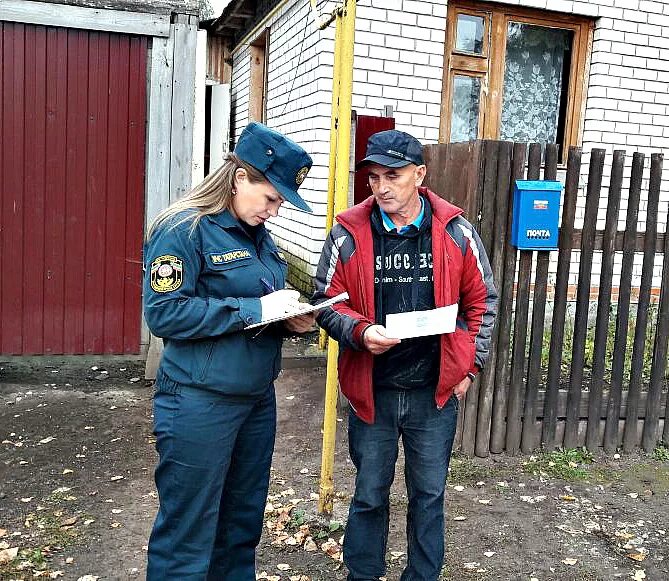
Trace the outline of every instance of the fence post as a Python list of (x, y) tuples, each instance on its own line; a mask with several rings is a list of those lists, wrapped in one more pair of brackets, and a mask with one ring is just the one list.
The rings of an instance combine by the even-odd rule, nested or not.
[(641, 389), (646, 335), (655, 255), (657, 234), (657, 216), (660, 192), (661, 168), (658, 164), (660, 154), (654, 153), (651, 157), (651, 167), (649, 188), (648, 192), (642, 273), (637, 310), (634, 339), (628, 389), (623, 439), (623, 451), (630, 452), (638, 445), (638, 412)]
[(632, 273), (636, 240), (637, 223), (644, 162), (644, 154), (636, 151), (633, 156), (631, 178), (629, 191), (626, 224), (623, 245), (623, 252), (617, 313), (611, 379), (604, 437), (604, 448), (607, 453), (614, 452), (617, 448), (619, 436), (619, 426), (622, 392), (622, 386), (628, 329)]
[[(497, 181), (494, 196), (494, 221), (492, 241), (491, 266), (494, 282), (500, 296), (503, 272), (506, 243), (508, 235), (509, 189), (511, 169), (511, 160), (513, 144), (509, 142), (499, 142), (497, 173)], [(488, 361), (483, 372), (479, 388), (479, 404), (476, 437), (475, 455), (481, 457), (487, 457), (490, 452), (491, 425), (494, 393), (496, 377), (495, 373), (497, 358), (497, 348), (499, 336), (499, 325), (494, 325)]]
[[(490, 447), (491, 453), (499, 453), (503, 451), (505, 446), (507, 402), (507, 391), (509, 383), (509, 364), (510, 338), (516, 264), (516, 249), (510, 243), (508, 235), (505, 246), (504, 264), (498, 311), (497, 324), (499, 328), (496, 366), (492, 425)], [(512, 189), (516, 179), (522, 179), (525, 164), (526, 144), (516, 142), (513, 146), (513, 152), (511, 178), (509, 191), (507, 195), (511, 196)], [(508, 203), (507, 232), (512, 223), (513, 204), (511, 198)]]
[(592, 374), (589, 388), (588, 417), (586, 436), (586, 447), (593, 452), (601, 443), (602, 392), (605, 367), (608, 331), (611, 301), (617, 227), (620, 205), (625, 156), (625, 150), (615, 150), (613, 157), (612, 171), (610, 179), (605, 226), (602, 247), (602, 262), (599, 289), (594, 345)]
[[(521, 405), (524, 398), (524, 387), (526, 356), (527, 328), (529, 308), (529, 302), (532, 262), (534, 253), (530, 250), (520, 250), (519, 270), (515, 306), (516, 304), (513, 337), (513, 343), (507, 417), (507, 426), (506, 449), (508, 453), (515, 454), (519, 450), (521, 435)], [(541, 164), (541, 144), (533, 143), (529, 146), (528, 178), (538, 178)]]
[[(490, 140), (484, 142), (483, 147), (484, 172), (480, 202), (480, 213), (481, 217), (479, 230), (485, 249), (490, 257), (493, 233), (495, 192), (496, 178), (498, 162), (499, 142)], [(475, 449), (475, 442), (477, 429), (479, 388), (482, 379), (478, 378), (470, 387), (466, 395), (462, 411), (464, 415), (464, 422), (462, 430), (462, 436), (461, 451), (468, 456), (473, 456)], [(472, 215), (472, 222), (476, 221)]]
[[(658, 312), (658, 317), (654, 345), (652, 366), (646, 406), (646, 412), (642, 437), (642, 445), (645, 452), (650, 452), (655, 448), (659, 436), (658, 431), (662, 389), (662, 384), (667, 366), (667, 354), (669, 338), (669, 228), (665, 228), (664, 243), (663, 265), (661, 279), (661, 291)], [(651, 165), (651, 175), (655, 169), (661, 181), (663, 158), (662, 153), (654, 160)], [(665, 419), (664, 428), (665, 434), (669, 435), (668, 407), (665, 413)], [(665, 442), (669, 443), (669, 438), (665, 438)]]
[(578, 434), (585, 353), (584, 353), (588, 327), (590, 289), (596, 225), (605, 156), (605, 149), (592, 149), (589, 167), (585, 213), (582, 232), (576, 305), (569, 390), (568, 395), (564, 444), (564, 448), (575, 448), (578, 444)]
[[(547, 286), (550, 258), (550, 251), (537, 251), (536, 269), (534, 285), (534, 298), (533, 302), (529, 357), (524, 406), (521, 442), (521, 449), (523, 453), (529, 453), (534, 449), (536, 442), (535, 431), (537, 396), (541, 379), (541, 359), (543, 342), (546, 306)], [(555, 180), (557, 176), (557, 169), (558, 153), (557, 144), (547, 144), (545, 152), (544, 175), (544, 180)], [(539, 171), (534, 172), (534, 168), (528, 168), (528, 179), (539, 179)]]
[(565, 193), (559, 239), (558, 262), (555, 289), (553, 313), (552, 317), (548, 372), (542, 434), (542, 445), (549, 450), (556, 447), (557, 409), (561, 368), (568, 285), (576, 204), (578, 192), (582, 153), (580, 148), (573, 147), (569, 149)]

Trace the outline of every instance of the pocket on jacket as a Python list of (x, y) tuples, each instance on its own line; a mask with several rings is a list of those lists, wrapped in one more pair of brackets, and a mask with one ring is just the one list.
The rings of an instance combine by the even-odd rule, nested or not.
[(442, 364), (445, 366), (449, 383), (455, 385), (464, 378), (473, 365), (475, 360), (475, 344), (468, 332), (457, 327), (454, 333), (445, 335), (446, 347), (446, 356), (445, 360)]

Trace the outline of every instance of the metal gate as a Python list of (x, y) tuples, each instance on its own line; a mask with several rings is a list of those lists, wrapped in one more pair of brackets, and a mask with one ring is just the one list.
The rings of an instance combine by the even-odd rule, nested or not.
[(139, 352), (141, 320), (141, 257), (144, 217), (144, 194), (147, 37), (0, 22), (0, 263), (0, 354), (118, 354)]

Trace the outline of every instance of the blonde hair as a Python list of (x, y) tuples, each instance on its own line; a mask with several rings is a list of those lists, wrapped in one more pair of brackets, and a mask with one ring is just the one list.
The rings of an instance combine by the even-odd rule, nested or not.
[(238, 169), (245, 169), (250, 183), (258, 183), (267, 180), (262, 172), (242, 160), (233, 153), (229, 153), (220, 167), (205, 177), (203, 181), (192, 189), (184, 196), (159, 213), (148, 228), (147, 235), (147, 241), (160, 225), (167, 221), (171, 221), (177, 214), (184, 213), (184, 215), (170, 225), (170, 228), (174, 228), (185, 222), (192, 220), (190, 228), (192, 234), (202, 217), (221, 213), (230, 207), (235, 185), (235, 174)]

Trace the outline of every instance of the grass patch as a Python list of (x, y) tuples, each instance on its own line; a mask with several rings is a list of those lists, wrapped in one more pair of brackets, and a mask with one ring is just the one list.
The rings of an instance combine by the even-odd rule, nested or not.
[(448, 480), (450, 484), (457, 484), (480, 481), (492, 477), (493, 471), (489, 468), (479, 464), (471, 458), (465, 456), (457, 453), (452, 454), (449, 466)]
[(669, 448), (662, 445), (658, 445), (653, 452), (653, 458), (660, 462), (669, 462)]
[(593, 455), (584, 448), (574, 449), (560, 450), (544, 453), (537, 456), (531, 456), (529, 461), (523, 464), (525, 472), (536, 475), (541, 475), (570, 481), (585, 480), (590, 475), (590, 471), (584, 467), (593, 462)]

